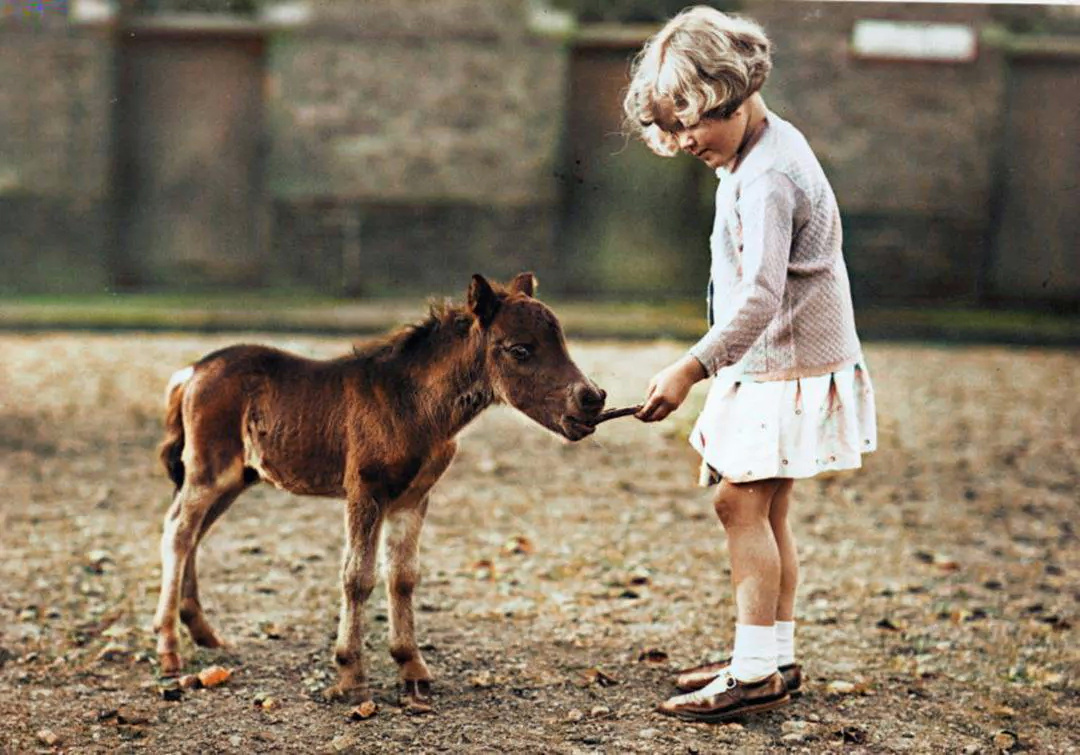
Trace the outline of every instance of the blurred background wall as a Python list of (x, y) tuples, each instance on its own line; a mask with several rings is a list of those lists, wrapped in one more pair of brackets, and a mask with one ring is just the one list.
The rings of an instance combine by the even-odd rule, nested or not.
[[(546, 292), (607, 298), (697, 295), (708, 266), (707, 240), (715, 178), (689, 158), (658, 159), (620, 134), (620, 101), (630, 55), (680, 3), (621, 0), (561, 0), (558, 8), (522, 0), (256, 2), (252, 0), (0, 1), (0, 291), (10, 293), (271, 287), (360, 296), (452, 290), (474, 270), (505, 277), (524, 268), (537, 271)], [(771, 108), (803, 129), (824, 165), (841, 201), (853, 287), (860, 304), (919, 302), (1022, 305), (1076, 310), (1080, 303), (1080, 15), (1071, 7), (747, 1), (716, 5), (757, 17), (776, 43), (775, 70), (764, 92)], [(857, 54), (851, 43), (857, 24), (867, 20), (952, 24), (973, 30), (977, 43), (972, 58), (943, 63)]]

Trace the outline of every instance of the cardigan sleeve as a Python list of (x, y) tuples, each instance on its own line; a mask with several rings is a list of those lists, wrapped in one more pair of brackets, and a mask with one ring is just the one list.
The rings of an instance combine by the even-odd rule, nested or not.
[(725, 321), (718, 321), (688, 352), (700, 361), (709, 375), (714, 375), (722, 368), (737, 363), (766, 329), (779, 310), (783, 298), (794, 231), (799, 190), (787, 175), (774, 170), (756, 177), (743, 187), (735, 206), (741, 227), (741, 263), (736, 285), (731, 291), (732, 300), (725, 308), (733, 314)]

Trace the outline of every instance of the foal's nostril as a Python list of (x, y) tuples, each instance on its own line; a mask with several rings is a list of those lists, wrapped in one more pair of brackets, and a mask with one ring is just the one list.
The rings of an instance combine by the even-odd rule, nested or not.
[(602, 390), (585, 385), (581, 385), (577, 392), (577, 399), (582, 409), (586, 411), (598, 411), (603, 408), (606, 398), (606, 393)]

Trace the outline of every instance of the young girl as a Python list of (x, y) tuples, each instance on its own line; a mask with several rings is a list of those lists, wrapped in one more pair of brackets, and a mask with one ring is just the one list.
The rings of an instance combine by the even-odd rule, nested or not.
[(794, 654), (794, 607), (798, 573), (797, 552), (788, 521), (794, 479), (861, 466), (861, 454), (876, 449), (874, 396), (855, 329), (849, 283), (841, 249), (841, 222), (834, 194), (806, 139), (795, 127), (768, 110), (759, 91), (771, 70), (770, 43), (757, 23), (701, 6), (684, 10), (646, 43), (634, 63), (624, 107), (630, 125), (654, 152), (668, 157), (682, 150), (701, 160), (720, 178), (711, 243), (711, 278), (708, 289), (709, 330), (684, 357), (653, 376), (639, 420), (662, 421), (683, 402), (693, 384), (710, 376), (715, 378), (690, 440), (703, 459), (702, 483), (717, 485), (713, 504), (727, 535), (736, 607), (734, 648), (730, 660), (683, 671), (675, 681), (681, 693), (658, 706), (661, 713), (688, 719), (719, 721), (784, 705), (800, 689), (801, 671)]

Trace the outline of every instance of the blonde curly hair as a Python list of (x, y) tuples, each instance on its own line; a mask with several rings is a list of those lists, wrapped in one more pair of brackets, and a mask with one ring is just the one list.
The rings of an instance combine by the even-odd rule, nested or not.
[(678, 152), (678, 145), (671, 131), (678, 126), (691, 127), (707, 116), (727, 117), (762, 87), (771, 69), (771, 44), (760, 25), (750, 19), (726, 14), (708, 6), (695, 6), (683, 10), (647, 41), (632, 63), (629, 86), (623, 102), (626, 130), (642, 139), (654, 153), (670, 157)]

